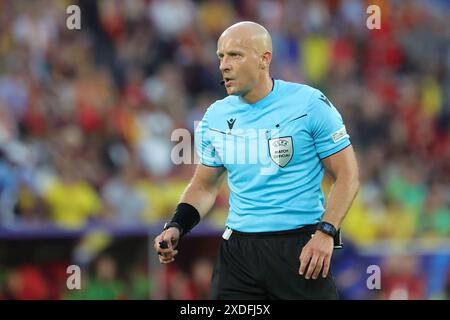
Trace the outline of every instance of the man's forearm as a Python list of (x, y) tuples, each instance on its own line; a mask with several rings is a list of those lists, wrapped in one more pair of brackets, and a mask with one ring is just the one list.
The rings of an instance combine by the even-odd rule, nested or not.
[(346, 215), (358, 191), (359, 187), (359, 181), (357, 177), (347, 176), (342, 177), (338, 177), (333, 184), (331, 188), (327, 204), (326, 211), (323, 216), (323, 220), (330, 223), (334, 225), (337, 230), (340, 227), (342, 222)]
[(190, 183), (183, 193), (181, 197), (180, 202), (188, 203), (195, 207), (199, 213), (202, 219), (212, 208), (215, 202), (217, 195), (217, 191), (207, 190)]

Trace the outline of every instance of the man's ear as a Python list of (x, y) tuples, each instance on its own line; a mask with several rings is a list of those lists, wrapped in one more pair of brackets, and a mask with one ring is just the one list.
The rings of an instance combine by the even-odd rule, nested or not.
[(261, 65), (260, 63), (261, 69), (265, 69), (269, 68), (272, 58), (272, 53), (270, 52), (266, 52), (262, 55), (261, 60)]

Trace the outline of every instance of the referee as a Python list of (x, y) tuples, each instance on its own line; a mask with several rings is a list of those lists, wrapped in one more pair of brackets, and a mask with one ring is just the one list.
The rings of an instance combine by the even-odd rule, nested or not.
[[(272, 41), (267, 29), (253, 22), (240, 22), (226, 29), (219, 38), (217, 54), (227, 97), (212, 104), (207, 110), (195, 133), (197, 151), (200, 161), (193, 177), (183, 194), (172, 218), (165, 226), (163, 232), (155, 238), (154, 245), (161, 263), (171, 263), (178, 252), (176, 248), (180, 238), (187, 233), (211, 210), (226, 172), (230, 191), (230, 210), (213, 275), (211, 293), (211, 299), (338, 299), (337, 290), (330, 272), (330, 261), (341, 224), (359, 188), (358, 168), (353, 150), (341, 116), (335, 107), (320, 91), (309, 86), (270, 78), (269, 68), (272, 58)], [(321, 184), (325, 168), (333, 175), (334, 181), (325, 209)]]

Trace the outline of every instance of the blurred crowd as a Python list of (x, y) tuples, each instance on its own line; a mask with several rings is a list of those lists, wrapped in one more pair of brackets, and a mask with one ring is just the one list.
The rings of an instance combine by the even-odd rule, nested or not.
[[(163, 268), (159, 266), (157, 257), (150, 257), (146, 239), (141, 237), (121, 238), (112, 238), (105, 232), (92, 232), (81, 240), (59, 239), (60, 246), (56, 246), (52, 240), (41, 240), (38, 247), (17, 245), (14, 251), (5, 256), (0, 246), (0, 260), (6, 260), (10, 264), (0, 263), (0, 300), (6, 299), (27, 300), (34, 299), (105, 300), (190, 299), (208, 299), (213, 268), (213, 254), (216, 250), (219, 242), (217, 237), (187, 240), (183, 245), (183, 254), (179, 255), (178, 261)], [(13, 246), (15, 242), (8, 242), (8, 246)], [(207, 240), (209, 245), (201, 246)]]
[[(55, 225), (62, 228), (76, 229), (91, 224), (131, 225), (156, 223), (169, 217), (194, 169), (194, 165), (175, 165), (171, 160), (172, 149), (179, 142), (170, 140), (174, 128), (186, 128), (190, 133), (209, 105), (226, 94), (221, 86), (215, 42), (226, 27), (238, 21), (251, 20), (259, 22), (269, 30), (273, 38), (274, 58), (271, 68), (274, 78), (309, 84), (322, 90), (342, 114), (359, 160), (362, 186), (343, 227), (346, 236), (360, 245), (382, 239), (445, 238), (450, 236), (450, 55), (450, 4), (444, 0), (416, 1), (369, 1), (381, 7), (381, 30), (369, 30), (366, 26), (368, 2), (357, 0), (283, 0), (279, 1), (259, 0), (142, 0), (122, 1), (114, 0), (76, 0), (81, 10), (81, 30), (68, 30), (66, 9), (74, 1), (19, 0), (0, 2), (0, 228)], [(228, 191), (225, 185), (209, 220), (215, 225), (222, 228), (226, 216)], [(330, 188), (330, 178), (324, 181), (324, 191)]]
[[(27, 264), (5, 270), (1, 273), (3, 285), (0, 291), (0, 299), (28, 300), (45, 299), (51, 299), (55, 300), (64, 299), (124, 299), (128, 297), (131, 299), (147, 299), (150, 297), (149, 292), (149, 280), (146, 270), (143, 271), (139, 269), (134, 270), (135, 279), (119, 278), (116, 262), (108, 256), (100, 256), (94, 265), (94, 270), (89, 272), (80, 272), (81, 278), (79, 290), (69, 290), (66, 285), (67, 277), (66, 269), (69, 264), (63, 261), (55, 261), (51, 263), (42, 265), (32, 264)], [(137, 287), (146, 286), (142, 289)]]
[[(444, 1), (378, 1), (382, 14), (382, 30), (367, 30), (365, 3), (357, 0), (309, 1), (192, 1), (186, 0), (78, 1), (81, 11), (81, 30), (69, 30), (66, 26), (68, 1), (30, 0), (0, 2), (0, 222), (2, 226), (49, 223), (68, 228), (79, 228), (93, 221), (106, 221), (110, 223), (151, 223), (164, 219), (170, 214), (193, 170), (193, 165), (173, 165), (170, 152), (178, 141), (170, 141), (174, 128), (186, 128), (191, 131), (211, 102), (226, 95), (218, 82), (220, 78), (215, 50), (217, 37), (228, 25), (241, 20), (255, 20), (266, 26), (272, 34), (274, 46), (273, 75), (278, 78), (310, 84), (323, 90), (342, 113), (361, 164), (362, 189), (349, 215), (345, 229), (357, 242), (383, 238), (408, 238), (421, 235), (450, 236), (450, 133), (449, 124), (450, 48), (449, 4)], [(219, 203), (226, 209), (226, 189)]]

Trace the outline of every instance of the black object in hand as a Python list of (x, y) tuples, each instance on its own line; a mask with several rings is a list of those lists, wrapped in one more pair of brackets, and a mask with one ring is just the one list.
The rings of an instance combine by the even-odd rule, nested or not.
[(168, 245), (166, 241), (161, 241), (159, 242), (160, 248), (164, 249), (167, 249), (168, 247)]

